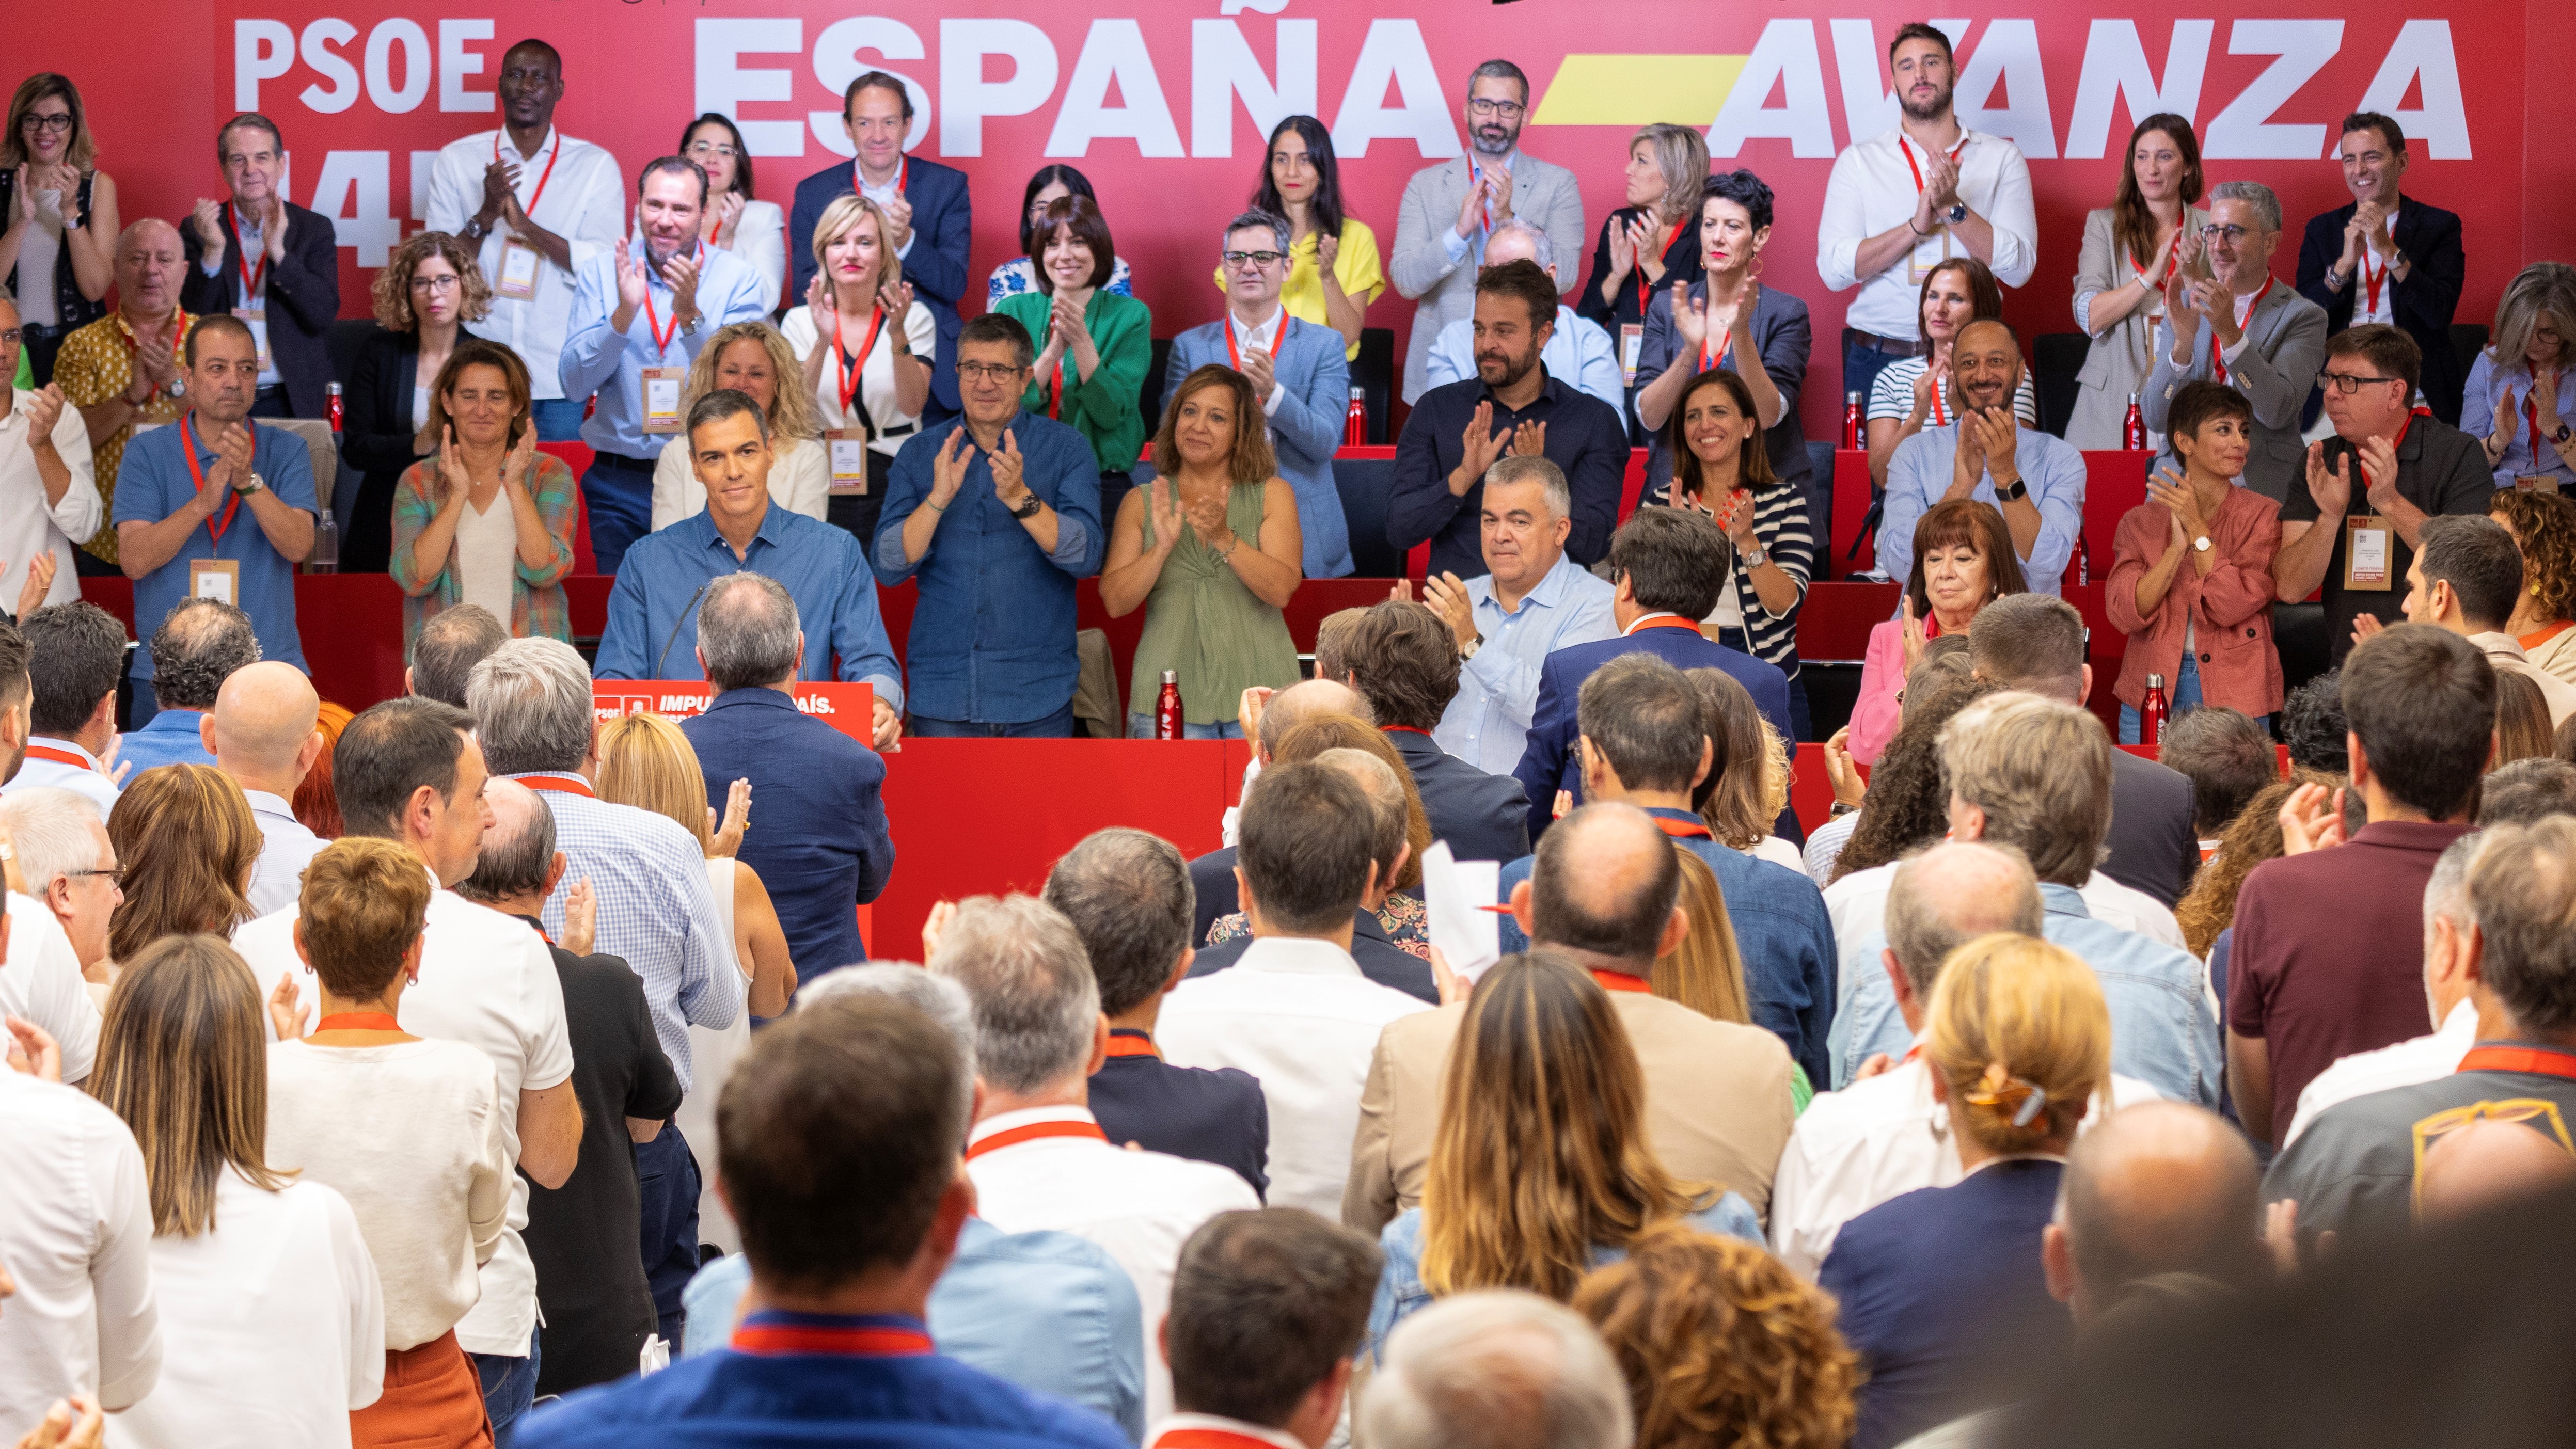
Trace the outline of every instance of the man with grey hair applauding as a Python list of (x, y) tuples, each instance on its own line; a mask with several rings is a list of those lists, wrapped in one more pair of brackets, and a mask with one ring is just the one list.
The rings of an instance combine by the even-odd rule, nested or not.
[(1571, 1309), (1521, 1289), (1491, 1289), (1452, 1295), (1406, 1318), (1386, 1339), (1382, 1361), (1354, 1416), (1357, 1435), (1374, 1449), (1625, 1449), (1635, 1432), (1628, 1389), (1615, 1359), (1590, 1324)]
[[(1613, 340), (1602, 326), (1560, 303), (1552, 335), (1541, 351), (1541, 361), (1552, 375), (1565, 379), (1581, 391), (1624, 413), (1626, 401), (1622, 371)], [(1554, 246), (1542, 229), (1515, 218), (1493, 226), (1481, 265), (1488, 268), (1516, 260), (1530, 260), (1561, 287), (1565, 279), (1557, 267)], [(1425, 363), (1425, 388), (1436, 387), (1478, 376), (1472, 317), (1460, 317), (1445, 324), (1434, 339)]]

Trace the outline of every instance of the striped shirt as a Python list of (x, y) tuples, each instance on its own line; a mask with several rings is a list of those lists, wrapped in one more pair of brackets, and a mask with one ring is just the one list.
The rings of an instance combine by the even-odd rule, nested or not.
[[(1877, 373), (1866, 413), (1867, 420), (1888, 419), (1902, 422), (1912, 416), (1914, 382), (1928, 366), (1928, 358), (1916, 357), (1895, 361)], [(2035, 428), (2039, 426), (2034, 389), (2026, 369), (2015, 393), (2014, 412), (2023, 426)], [(1947, 422), (1951, 401), (1945, 396), (1939, 403), (1940, 418), (1927, 414), (1927, 426)]]
[(1754, 530), (1764, 552), (1795, 584), (1797, 593), (1786, 613), (1773, 614), (1765, 607), (1753, 582), (1753, 572), (1738, 552), (1717, 608), (1703, 622), (1743, 629), (1749, 636), (1752, 655), (1778, 667), (1792, 680), (1799, 678), (1800, 666), (1796, 650), (1796, 621), (1811, 581), (1815, 552), (1804, 488), (1774, 483), (1755, 492)]

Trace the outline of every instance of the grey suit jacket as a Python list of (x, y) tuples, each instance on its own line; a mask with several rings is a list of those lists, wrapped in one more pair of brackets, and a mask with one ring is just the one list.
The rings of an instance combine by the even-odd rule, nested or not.
[[(1388, 273), (1396, 291), (1418, 303), (1405, 365), (1401, 396), (1410, 405), (1426, 389), (1425, 368), (1432, 342), (1446, 324), (1473, 315), (1476, 266), (1472, 240), (1463, 261), (1452, 262), (1441, 233), (1453, 233), (1469, 181), (1468, 159), (1463, 155), (1414, 173), (1405, 187)], [(1579, 284), (1579, 263), (1588, 239), (1577, 177), (1566, 169), (1520, 151), (1511, 165), (1513, 216), (1538, 225), (1547, 236), (1558, 267), (1560, 293), (1571, 293)]]
[[(1287, 335), (1273, 361), (1273, 375), (1285, 392), (1268, 421), (1279, 474), (1294, 490), (1301, 531), (1303, 572), (1309, 578), (1346, 576), (1354, 571), (1347, 526), (1333, 474), (1332, 459), (1343, 440), (1349, 395), (1349, 374), (1342, 335), (1330, 328), (1289, 317)], [(1163, 397), (1176, 399), (1180, 384), (1194, 369), (1208, 364), (1231, 365), (1224, 318), (1180, 333), (1170, 349)]]
[[(2305, 446), (2301, 439), (2300, 414), (2324, 359), (2328, 332), (2325, 311), (2285, 284), (2273, 282), (2245, 324), (2251, 344), (2228, 369), (2227, 383), (2247, 397), (2254, 415), (2253, 441), (2244, 476), (2247, 487), (2277, 501), (2285, 500), (2293, 483), (2303, 477)], [(2191, 362), (2181, 367), (2172, 362), (2176, 319), (2169, 316), (2156, 332), (2154, 366), (2140, 394), (2144, 423), (2151, 431), (2166, 432), (2167, 410), (2173, 396), (2185, 382), (2212, 378), (2211, 337), (2196, 313), (2183, 320), (2192, 328)]]
[[(2158, 320), (2142, 305), (2091, 339), (2086, 359), (2078, 375), (2079, 392), (2064, 437), (2081, 450), (2110, 450), (2120, 448), (2128, 396), (2142, 391), (2153, 366), (2151, 354)], [(2088, 212), (2074, 284), (2075, 320), (2079, 330), (2089, 331), (2086, 311), (2093, 294), (2128, 285), (2136, 276), (2130, 257), (2114, 236), (2114, 209), (2106, 207)], [(2205, 209), (2187, 208), (2183, 227), (2193, 235), (2208, 220)]]

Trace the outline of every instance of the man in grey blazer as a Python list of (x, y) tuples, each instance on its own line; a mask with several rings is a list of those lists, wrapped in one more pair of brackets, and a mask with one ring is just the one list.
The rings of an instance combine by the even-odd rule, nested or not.
[(2325, 357), (2328, 323), (2324, 309), (2271, 276), (2269, 264), (2280, 239), (2281, 213), (2274, 191), (2259, 182), (2231, 181), (2212, 187), (2202, 238), (2213, 280), (2198, 280), (2179, 268), (2167, 288), (2166, 318), (2156, 332), (2153, 366), (2140, 397), (2145, 427), (2163, 433), (2170, 399), (2186, 381), (2218, 380), (2246, 395), (2253, 412), (2253, 443), (2241, 482), (2278, 502), (2303, 475), (2305, 447), (2300, 435), (2300, 413)]
[(1579, 256), (1587, 240), (1578, 181), (1571, 171), (1517, 151), (1517, 141), (1531, 98), (1527, 76), (1510, 61), (1486, 60), (1471, 73), (1464, 113), (1471, 145), (1465, 155), (1416, 172), (1405, 186), (1389, 270), (1396, 291), (1418, 303), (1404, 371), (1402, 396), (1409, 405), (1426, 389), (1425, 364), (1433, 341), (1447, 324), (1473, 314), (1476, 277), (1491, 228), (1516, 216), (1543, 229), (1556, 256)]
[(1228, 302), (1227, 316), (1178, 334), (1170, 350), (1163, 396), (1177, 398), (1181, 383), (1194, 369), (1215, 363), (1243, 372), (1263, 400), (1279, 474), (1294, 490), (1302, 535), (1304, 575), (1308, 578), (1346, 576), (1354, 571), (1346, 522), (1332, 471), (1332, 457), (1342, 442), (1350, 384), (1344, 342), (1336, 330), (1289, 317), (1278, 299), (1290, 269), (1291, 222), (1273, 213), (1251, 209), (1234, 218), (1223, 232), (1221, 262)]

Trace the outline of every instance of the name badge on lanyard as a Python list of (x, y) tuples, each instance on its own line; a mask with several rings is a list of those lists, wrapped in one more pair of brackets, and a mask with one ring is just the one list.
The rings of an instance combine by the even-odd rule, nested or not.
[(228, 605), (239, 607), (240, 564), (236, 559), (200, 558), (189, 560), (189, 597), (193, 599), (212, 599)]
[[(539, 272), (540, 253), (514, 234), (504, 233), (495, 295), (512, 300), (532, 300)], [(531, 218), (540, 204), (561, 149), (560, 137), (554, 137), (543, 172), (539, 176), (535, 189), (521, 208), (521, 214)], [(494, 137), (494, 161), (500, 161), (500, 131)]]
[(687, 375), (687, 369), (674, 367), (648, 367), (641, 370), (644, 399), (641, 431), (648, 434), (676, 434), (682, 429), (681, 403)]
[(264, 250), (260, 250), (255, 267), (252, 260), (255, 248), (241, 232), (238, 217), (227, 202), (226, 212), (241, 252), (237, 265), (241, 283), (239, 305), (232, 309), (232, 315), (244, 322), (253, 336), (260, 375), (267, 375), (275, 371), (267, 331), (264, 283), (269, 261)]
[(1643, 328), (1641, 324), (1623, 324), (1620, 330), (1620, 362), (1624, 386), (1633, 387), (1636, 382), (1642, 351)]
[(864, 495), (869, 491), (869, 440), (863, 428), (838, 428), (825, 431), (825, 437), (828, 447), (831, 475), (828, 491), (833, 494)]
[(2343, 584), (2349, 590), (2390, 591), (2393, 587), (2392, 529), (2385, 518), (2373, 515), (2353, 515), (2346, 518), (2346, 554)]

